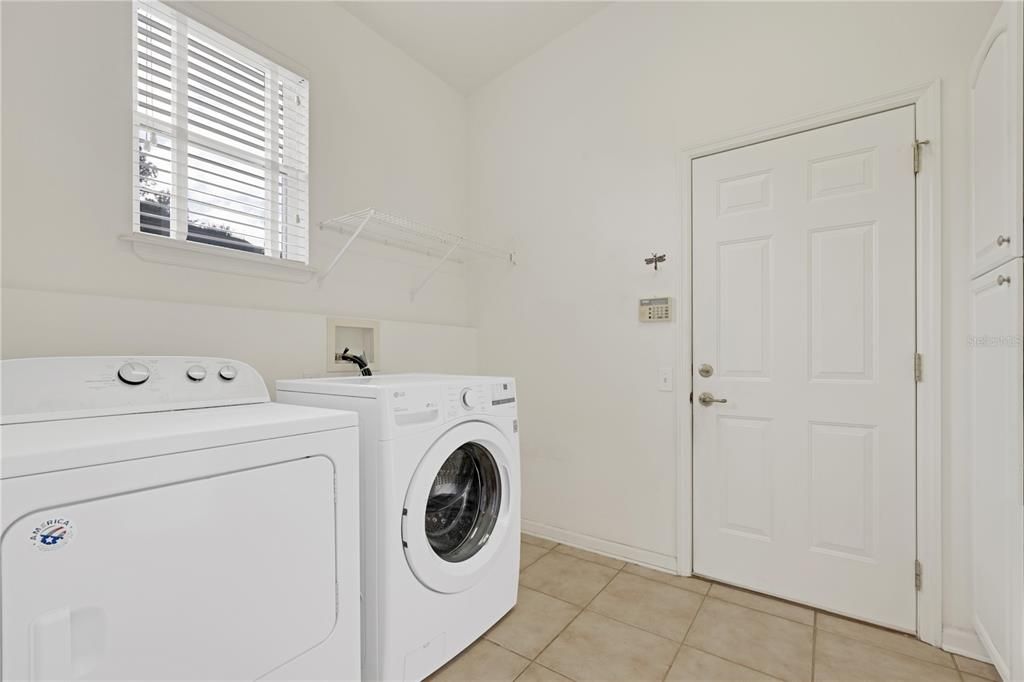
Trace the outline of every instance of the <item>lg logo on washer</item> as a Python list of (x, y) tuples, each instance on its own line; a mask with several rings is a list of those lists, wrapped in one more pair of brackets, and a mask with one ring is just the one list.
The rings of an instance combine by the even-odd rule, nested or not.
[(62, 517), (48, 519), (34, 528), (29, 537), (30, 542), (41, 551), (50, 551), (62, 548), (70, 542), (74, 535), (74, 527), (71, 521)]

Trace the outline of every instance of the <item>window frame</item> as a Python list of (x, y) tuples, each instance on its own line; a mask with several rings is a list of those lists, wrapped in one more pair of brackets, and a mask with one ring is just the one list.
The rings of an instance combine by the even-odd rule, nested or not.
[[(133, 0), (131, 6), (132, 206), (132, 234), (122, 236), (142, 259), (247, 274), (265, 274), (276, 279), (307, 281), (316, 270), (309, 266), (309, 79), (280, 60), (257, 52), (239, 40), (236, 32), (157, 0)], [(267, 143), (263, 154), (233, 146), (195, 129), (190, 123), (188, 111), (189, 36), (216, 49), (225, 48), (225, 55), (264, 74), (264, 129)], [(189, 152), (190, 144), (262, 169), (265, 195), (260, 204), (263, 226), (263, 252), (189, 238), (190, 223)], [(139, 12), (152, 11), (172, 27), (171, 64), (172, 91), (170, 97), (171, 122), (165, 121), (139, 107), (139, 63), (140, 59)], [(170, 189), (153, 192), (169, 195), (168, 235), (160, 234), (142, 223), (141, 192), (153, 190), (143, 184), (140, 171), (142, 151), (140, 141), (152, 133), (170, 139), (170, 180), (161, 182)], [(278, 125), (283, 125), (286, 137), (299, 149), (287, 156), (279, 145)], [(240, 261), (222, 266), (206, 254)], [(299, 113), (299, 125), (289, 128), (286, 120)], [(215, 194), (215, 200), (232, 201), (231, 194)], [(294, 108), (283, 102), (288, 95), (297, 98)], [(275, 114), (273, 106), (280, 102), (281, 113)], [(295, 213), (284, 215), (283, 206)]]

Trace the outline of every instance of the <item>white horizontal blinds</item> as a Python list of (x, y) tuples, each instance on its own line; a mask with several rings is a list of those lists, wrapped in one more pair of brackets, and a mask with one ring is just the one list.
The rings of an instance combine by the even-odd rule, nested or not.
[(138, 164), (136, 181), (135, 222), (137, 231), (308, 263), (308, 83), (295, 74), (157, 2), (139, 1), (136, 5), (135, 80), (136, 103), (134, 119)]

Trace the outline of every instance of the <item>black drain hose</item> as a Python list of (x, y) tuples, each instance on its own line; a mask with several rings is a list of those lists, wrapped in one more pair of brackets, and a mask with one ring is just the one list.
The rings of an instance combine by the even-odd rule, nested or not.
[(341, 359), (355, 364), (359, 367), (361, 376), (372, 376), (372, 372), (363, 354), (358, 355), (354, 355), (349, 352), (350, 348), (346, 347), (341, 354)]

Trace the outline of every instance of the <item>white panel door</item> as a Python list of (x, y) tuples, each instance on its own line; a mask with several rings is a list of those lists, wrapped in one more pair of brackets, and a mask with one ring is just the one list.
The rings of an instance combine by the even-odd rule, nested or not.
[(1021, 25), (1024, 10), (1020, 2), (1005, 2), (997, 14), (975, 59), (971, 75), (971, 123), (970, 134), (972, 169), (972, 272), (977, 276), (1024, 253), (1024, 230), (1022, 212), (1024, 154), (1022, 150), (1023, 103)]
[(1024, 334), (1024, 298), (1022, 292), (1024, 272), (1019, 258), (972, 281), (971, 373), (972, 377), (972, 461), (973, 465), (972, 520), (975, 629), (1004, 680), (1024, 679), (1024, 547), (1024, 438), (1021, 433), (1024, 426), (1024, 389), (1021, 339)]
[[(705, 576), (908, 631), (916, 630), (915, 551), (915, 195), (912, 152), (915, 128), (913, 107), (906, 107), (698, 159), (693, 162), (694, 571)], [(703, 392), (726, 402), (701, 404)]]

